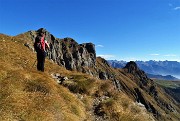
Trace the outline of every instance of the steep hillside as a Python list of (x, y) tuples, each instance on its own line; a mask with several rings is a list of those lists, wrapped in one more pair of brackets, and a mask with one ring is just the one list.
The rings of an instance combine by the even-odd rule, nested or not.
[(155, 82), (163, 88), (164, 88), (166, 92), (172, 96), (179, 104), (180, 102), (180, 81), (169, 81), (159, 80), (155, 80)]
[[(179, 113), (177, 113), (177, 111), (179, 112), (179, 103), (175, 102), (168, 94), (167, 95), (163, 89), (162, 89), (157, 85), (152, 80), (148, 78), (144, 71), (140, 70), (137, 66), (135, 62), (130, 62), (122, 69), (115, 69), (112, 71), (113, 69), (111, 68), (110, 67), (106, 61), (107, 65), (104, 70), (109, 73), (108, 70), (110, 71), (110, 69), (111, 69), (112, 75), (115, 75), (114, 83), (117, 87), (120, 91), (121, 90), (126, 93), (129, 97), (135, 101), (142, 103), (149, 112), (152, 112), (157, 119), (158, 120), (178, 120)], [(105, 62), (105, 60), (104, 59), (100, 59), (102, 60), (101, 64)]]
[[(35, 53), (31, 51), (23, 44), (29, 40), (22, 37), (12, 37), (0, 34), (0, 39), (0, 105), (0, 120), (3, 121), (25, 120), (26, 121), (93, 121), (97, 120), (102, 121), (116, 121), (120, 120), (125, 121), (130, 121), (134, 120), (141, 121), (147, 120), (151, 121), (153, 118), (145, 109), (145, 108), (133, 102), (128, 96), (121, 92), (118, 92), (113, 86), (111, 81), (105, 81), (99, 80), (89, 75), (84, 74), (73, 71), (69, 71), (62, 67), (49, 60), (46, 60), (44, 73), (36, 71), (36, 68), (34, 64), (36, 57)], [(66, 77), (66, 80), (59, 84), (59, 78)]]
[(56, 38), (47, 31), (46, 32), (46, 38), (52, 48), (48, 52), (48, 58), (51, 60), (46, 60), (45, 69), (45, 73), (36, 71), (36, 69), (33, 65), (36, 58), (32, 46), (35, 38), (39, 30), (37, 31), (30, 31), (14, 37), (10, 37), (5, 35), (0, 35), (0, 43), (2, 48), (0, 50), (0, 61), (1, 65), (0, 75), (1, 91), (0, 95), (1, 111), (0, 115), (2, 120), (14, 120), (12, 119), (21, 120), (43, 120), (82, 121), (86, 120), (91, 121), (97, 120), (102, 121), (130, 121), (135, 120), (140, 121), (157, 120), (174, 121), (179, 120), (179, 111), (180, 113), (179, 105), (157, 85), (150, 79), (146, 75), (143, 71), (139, 69), (135, 62), (128, 63), (123, 69), (115, 69), (111, 67), (105, 59), (97, 57), (93, 44), (91, 43), (78, 44), (75, 40), (68, 38), (60, 39)]
[(85, 113), (85, 107), (83, 103), (74, 95), (67, 89), (57, 83), (51, 78), (50, 73), (57, 72), (69, 75), (69, 72), (62, 68), (58, 67), (54, 64), (48, 61), (46, 65), (48, 71), (44, 72), (46, 73), (37, 72), (35, 67), (32, 67), (35, 60), (35, 54), (30, 51), (18, 40), (8, 36), (0, 35), (0, 44), (1, 48), (0, 49), (0, 121), (15, 120), (30, 120), (28, 121), (36, 120), (40, 121), (44, 120), (48, 121), (61, 120), (67, 120), (71, 121), (74, 120), (79, 121), (85, 119), (86, 114)]

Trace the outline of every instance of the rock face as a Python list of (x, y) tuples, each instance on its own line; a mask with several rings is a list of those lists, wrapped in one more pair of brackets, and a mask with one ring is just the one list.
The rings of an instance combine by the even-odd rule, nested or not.
[(60, 65), (65, 67), (69, 70), (74, 70), (83, 71), (83, 68), (88, 67), (86, 68), (90, 68), (94, 67), (96, 60), (96, 56), (94, 44), (91, 43), (79, 44), (74, 40), (71, 38), (63, 38), (65, 39), (57, 40), (59, 39), (51, 40), (50, 42), (50, 46), (51, 48), (49, 52), (48, 53), (49, 58)]
[[(29, 31), (27, 34), (29, 38), (34, 41), (36, 37), (41, 31), (45, 31), (46, 36), (45, 37), (50, 46), (50, 49), (48, 50), (47, 51), (48, 58), (52, 60), (59, 65), (64, 67), (69, 70), (74, 70), (89, 74), (100, 79), (104, 80), (111, 79), (111, 80), (115, 80), (115, 79), (112, 73), (108, 68), (111, 68), (107, 61), (104, 59), (100, 59), (99, 64), (102, 67), (97, 67), (96, 55), (95, 46), (94, 44), (90, 43), (88, 43), (78, 44), (74, 39), (70, 38), (67, 37), (67, 38), (60, 39), (55, 37), (51, 34), (45, 29), (43, 28), (38, 29), (40, 30), (34, 31)], [(32, 46), (33, 42), (30, 42), (25, 44), (28, 48), (33, 48)]]
[(137, 72), (138, 70), (139, 72), (139, 68), (138, 68), (136, 63), (134, 61), (130, 61), (129, 64), (128, 62), (124, 68), (128, 69), (128, 73), (132, 73), (132, 74)]
[(128, 62), (124, 68), (124, 70), (128, 73), (130, 73), (136, 77), (138, 81), (137, 83), (141, 86), (139, 87), (147, 86), (149, 80), (150, 83), (152, 80), (150, 80), (147, 76), (144, 71), (140, 70), (135, 62), (131, 61), (129, 63)]
[[(75, 70), (79, 71), (84, 72), (85, 68), (92, 68), (94, 67), (96, 62), (96, 58), (95, 45), (91, 43), (87, 43), (79, 44), (74, 40), (72, 38), (68, 38), (60, 39), (56, 38), (51, 34), (43, 28), (42, 28), (34, 32), (35, 31), (30, 31), (30, 34), (33, 40), (34, 40), (37, 35), (40, 31), (44, 30), (46, 33), (45, 39), (47, 40), (50, 46), (50, 50), (47, 51), (48, 58), (53, 60), (53, 61), (59, 65), (64, 67), (69, 70)], [(90, 71), (89, 73), (91, 73)]]
[[(96, 57), (95, 45), (91, 43), (86, 43), (78, 44), (74, 39), (70, 38), (67, 37), (67, 38), (60, 39), (55, 37), (43, 28), (38, 29), (40, 30), (34, 31), (30, 31), (26, 33), (26, 36), (31, 39), (31, 42), (25, 43), (25, 47), (26, 46), (29, 48), (33, 48), (33, 46), (32, 46), (36, 37), (42, 30), (45, 31), (46, 36), (45, 37), (50, 46), (50, 48), (51, 49), (47, 50), (47, 54), (48, 58), (59, 65), (64, 67), (69, 70), (74, 70), (89, 74), (100, 79), (105, 80), (112, 78), (112, 74), (106, 70), (106, 71), (103, 69), (98, 69), (96, 65), (97, 64)], [(110, 68), (110, 66), (106, 60), (104, 59), (102, 59), (101, 63), (109, 68)]]

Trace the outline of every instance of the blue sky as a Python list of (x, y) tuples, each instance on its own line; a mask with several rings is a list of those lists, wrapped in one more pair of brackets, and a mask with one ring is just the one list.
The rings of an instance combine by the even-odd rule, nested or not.
[(107, 59), (126, 60), (126, 61), (135, 60), (173, 60), (180, 61), (180, 0), (0, 0), (0, 33), (11, 35), (16, 35), (31, 30), (36, 30), (42, 27), (47, 29), (52, 34), (58, 38), (70, 37), (74, 39), (79, 43), (91, 42), (96, 45), (96, 52), (98, 56), (101, 56)]

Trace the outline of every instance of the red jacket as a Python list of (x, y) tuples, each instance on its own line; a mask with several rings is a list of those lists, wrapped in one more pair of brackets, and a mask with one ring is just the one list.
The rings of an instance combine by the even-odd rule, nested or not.
[(36, 51), (45, 51), (46, 49), (47, 46), (49, 49), (49, 45), (45, 39), (45, 37), (39, 36), (37, 36), (35, 40), (34, 47)]

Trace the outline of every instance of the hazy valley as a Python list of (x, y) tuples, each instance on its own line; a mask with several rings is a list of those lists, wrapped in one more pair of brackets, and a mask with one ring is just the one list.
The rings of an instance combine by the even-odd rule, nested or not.
[[(148, 75), (149, 73), (149, 77), (156, 77), (163, 80), (178, 80), (180, 77), (180, 63), (176, 61), (155, 61), (152, 60), (148, 61), (135, 61), (140, 69), (144, 70)], [(108, 60), (108, 61), (112, 67), (119, 68), (123, 68), (126, 64), (128, 62), (124, 61), (110, 60)]]

